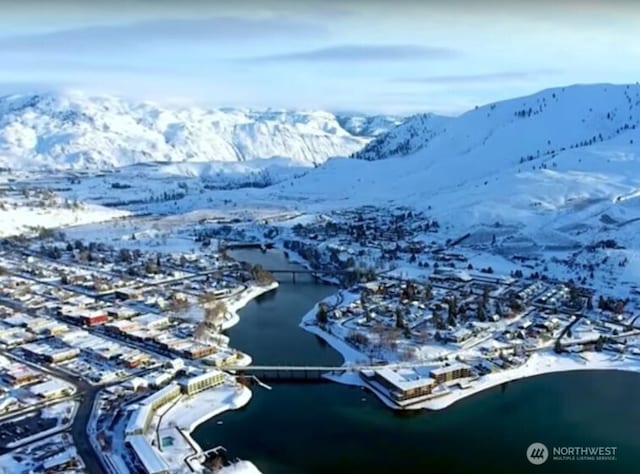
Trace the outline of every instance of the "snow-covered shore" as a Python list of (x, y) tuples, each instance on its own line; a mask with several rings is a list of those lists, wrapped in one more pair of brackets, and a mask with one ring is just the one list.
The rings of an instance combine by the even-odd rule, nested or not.
[[(201, 468), (201, 455), (203, 451), (199, 444), (192, 438), (191, 433), (202, 423), (226, 411), (238, 409), (244, 406), (250, 401), (252, 394), (248, 388), (237, 384), (227, 384), (198, 393), (189, 397), (182, 397), (173, 405), (164, 411), (157, 427), (157, 439), (172, 440), (167, 446), (163, 446), (161, 453), (164, 458), (172, 468), (179, 472), (185, 468), (185, 460), (193, 468), (197, 470)], [(243, 461), (244, 471), (230, 471), (233, 472), (259, 472), (255, 466), (247, 461)]]
[[(229, 383), (198, 393), (190, 397), (182, 397), (162, 413), (158, 421), (156, 439), (171, 439), (169, 445), (162, 448), (161, 453), (163, 457), (177, 473), (185, 467), (185, 459), (196, 470), (201, 468), (201, 455), (203, 451), (199, 444), (192, 438), (191, 433), (202, 423), (226, 411), (238, 409), (249, 403), (252, 393), (248, 388), (238, 384)], [(252, 285), (224, 300), (227, 306), (229, 317), (223, 326), (224, 330), (232, 327), (240, 321), (238, 312), (253, 299), (278, 287), (278, 283), (274, 282), (268, 285)], [(259, 470), (250, 461), (242, 461), (224, 469), (220, 472), (255, 474), (260, 474)], [(244, 363), (250, 363), (249, 355), (244, 355)]]
[[(489, 374), (471, 382), (465, 389), (457, 388), (454, 382), (446, 394), (433, 398), (402, 408), (393, 403), (383, 394), (373, 391), (387, 406), (396, 409), (421, 409), (438, 410), (446, 408), (465, 398), (508, 382), (520, 380), (531, 377), (560, 372), (583, 370), (614, 370), (634, 372), (640, 373), (640, 358), (630, 357), (622, 359), (618, 356), (613, 356), (609, 353), (597, 352), (588, 352), (577, 354), (557, 354), (551, 349), (547, 349), (532, 354), (526, 363), (519, 367)], [(370, 362), (369, 358), (364, 354), (358, 351), (338, 337), (323, 330), (314, 323), (318, 307), (317, 303), (303, 318), (300, 327), (307, 331), (320, 337), (343, 356), (345, 366)], [(358, 374), (351, 372), (340, 375), (326, 376), (331, 380), (339, 383), (370, 388), (361, 378)], [(337, 296), (335, 295), (324, 300), (327, 304), (332, 304)]]
[(579, 355), (574, 354), (570, 355), (557, 354), (550, 349), (532, 354), (528, 361), (520, 367), (486, 375), (466, 389), (458, 389), (443, 397), (432, 399), (416, 405), (415, 408), (422, 408), (437, 410), (445, 408), (462, 399), (504, 383), (552, 373), (582, 370), (614, 370), (636, 372), (640, 372), (640, 360), (636, 359), (621, 360), (611, 354), (594, 352), (583, 353)]
[[(339, 338), (323, 330), (315, 324), (316, 316), (318, 309), (318, 302), (303, 317), (299, 326), (306, 331), (318, 336), (324, 340), (334, 349), (340, 353), (344, 361), (344, 365), (350, 365), (369, 361), (369, 358), (364, 354), (358, 351)], [(323, 302), (330, 305), (337, 304), (341, 293), (337, 293), (323, 300)], [(343, 291), (342, 295), (346, 294)]]
[(236, 325), (240, 320), (238, 312), (254, 299), (277, 288), (279, 285), (277, 281), (275, 281), (267, 285), (255, 285), (247, 286), (246, 289), (224, 300), (227, 306), (227, 309), (230, 315), (230, 319), (226, 320), (222, 327), (226, 330)]

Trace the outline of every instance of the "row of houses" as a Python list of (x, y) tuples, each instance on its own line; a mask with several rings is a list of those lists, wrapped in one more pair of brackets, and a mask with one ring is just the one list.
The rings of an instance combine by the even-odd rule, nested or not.
[(139, 350), (116, 343), (94, 335), (83, 330), (78, 329), (62, 335), (57, 338), (70, 347), (79, 349), (83, 353), (103, 361), (119, 363), (129, 368), (134, 368), (144, 364), (150, 361), (150, 356), (146, 353)]
[[(105, 329), (116, 336), (137, 342), (147, 344), (160, 352), (170, 353), (182, 357), (193, 360), (202, 358), (214, 354), (219, 350), (217, 346), (193, 340), (191, 337), (187, 338), (181, 337), (171, 332), (165, 330), (170, 321), (164, 316), (154, 315), (150, 315), (130, 320), (125, 320), (115, 321), (106, 325)], [(147, 318), (150, 320), (145, 322), (145, 327), (141, 323), (140, 318)]]

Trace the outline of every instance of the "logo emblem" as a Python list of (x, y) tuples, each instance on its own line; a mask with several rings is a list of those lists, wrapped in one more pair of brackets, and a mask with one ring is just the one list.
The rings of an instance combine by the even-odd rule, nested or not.
[(534, 442), (528, 447), (526, 452), (526, 456), (529, 462), (535, 465), (540, 465), (546, 462), (548, 458), (549, 454), (548, 449), (544, 444), (538, 442)]

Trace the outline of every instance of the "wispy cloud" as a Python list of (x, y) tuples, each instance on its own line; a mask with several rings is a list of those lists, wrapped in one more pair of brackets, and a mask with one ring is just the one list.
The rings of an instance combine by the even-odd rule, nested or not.
[(109, 25), (97, 25), (65, 29), (57, 31), (6, 37), (0, 40), (0, 50), (16, 52), (29, 52), (34, 51), (70, 53), (101, 50), (117, 50), (124, 47), (129, 48), (157, 42), (196, 41), (215, 41), (216, 43), (245, 42), (274, 38), (325, 37), (328, 28), (318, 23), (284, 16), (257, 18), (233, 16), (192, 19), (161, 19)]
[(393, 78), (391, 82), (418, 84), (449, 85), (463, 85), (486, 84), (500, 82), (522, 82), (539, 79), (539, 78), (558, 74), (560, 71), (552, 69), (540, 69), (542, 70), (522, 71), (514, 71), (474, 74), (436, 75), (432, 76)]
[(0, 96), (15, 94), (29, 94), (36, 93), (59, 92), (72, 88), (75, 84), (63, 84), (52, 81), (41, 82), (33, 81), (0, 81)]
[(249, 61), (266, 62), (362, 62), (387, 61), (401, 61), (411, 59), (447, 59), (459, 55), (457, 51), (443, 47), (436, 47), (407, 44), (373, 44), (371, 45), (339, 45), (309, 50), (262, 56), (245, 59)]

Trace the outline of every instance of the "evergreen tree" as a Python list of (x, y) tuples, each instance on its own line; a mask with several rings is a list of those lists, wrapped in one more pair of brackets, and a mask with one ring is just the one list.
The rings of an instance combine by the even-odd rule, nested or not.
[(318, 310), (316, 314), (316, 318), (317, 322), (321, 325), (325, 325), (328, 321), (328, 316), (326, 308), (324, 304), (320, 304), (318, 308)]
[(486, 310), (484, 306), (483, 305), (479, 305), (477, 311), (477, 316), (478, 320), (483, 322), (486, 321), (487, 317), (486, 314)]
[(396, 323), (396, 327), (401, 329), (405, 328), (404, 318), (403, 317), (401, 307), (397, 306), (395, 311)]
[(433, 291), (431, 285), (428, 283), (426, 283), (424, 289), (424, 297), (425, 301), (429, 301), (433, 296)]

